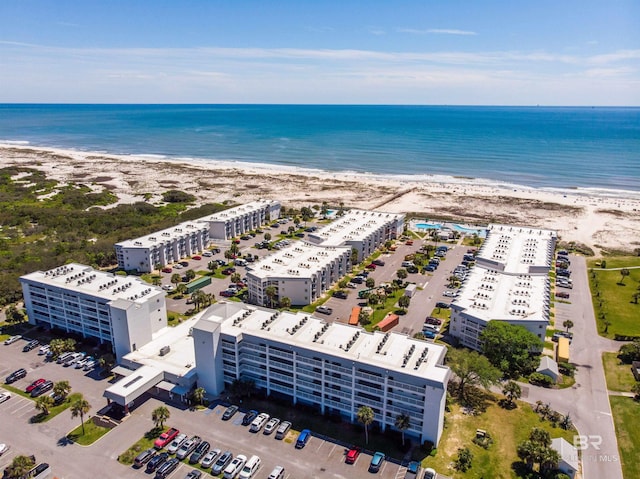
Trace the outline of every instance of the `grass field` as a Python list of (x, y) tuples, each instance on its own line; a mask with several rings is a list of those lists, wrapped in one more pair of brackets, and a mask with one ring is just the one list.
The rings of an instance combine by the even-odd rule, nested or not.
[(632, 398), (616, 396), (610, 396), (610, 400), (616, 431), (624, 478), (640, 478), (640, 463), (637, 458), (640, 457), (640, 436), (637, 432), (637, 426), (640, 421), (640, 404)]
[(631, 371), (631, 366), (628, 364), (624, 364), (619, 361), (615, 352), (604, 352), (602, 357), (606, 377), (607, 387), (609, 390), (614, 391), (630, 392), (636, 381)]
[(83, 432), (82, 425), (80, 425), (71, 432), (67, 434), (67, 438), (80, 445), (87, 446), (92, 444), (110, 431), (111, 429), (96, 425), (92, 420), (86, 420), (84, 424), (84, 435)]
[[(627, 336), (640, 336), (640, 323), (637, 319), (640, 315), (640, 300), (637, 305), (633, 297), (634, 293), (640, 292), (640, 269), (629, 269), (629, 275), (621, 282), (622, 278), (620, 270), (604, 270), (598, 267), (595, 260), (590, 260), (588, 264), (591, 269), (589, 273), (589, 280), (594, 309), (598, 323), (598, 328), (601, 335), (612, 338), (617, 334)], [(605, 259), (607, 268), (629, 268), (640, 265), (640, 257), (613, 257)], [(611, 322), (606, 332), (603, 318)]]
[[(527, 403), (519, 402), (515, 410), (506, 410), (492, 403), (485, 412), (478, 416), (465, 415), (457, 405), (453, 405), (450, 412), (445, 414), (446, 424), (436, 455), (432, 457), (428, 457), (422, 461), (423, 467), (432, 467), (440, 473), (456, 478), (477, 479), (481, 478), (504, 479), (518, 477), (512, 467), (513, 463), (518, 461), (516, 450), (518, 444), (526, 439), (533, 427), (543, 428), (549, 431), (552, 438), (562, 437), (571, 442), (575, 432), (552, 427), (548, 421), (541, 422), (539, 417)], [(464, 473), (456, 471), (450, 466), (457, 456), (457, 449), (468, 446), (474, 456), (471, 469)], [(493, 446), (486, 450), (472, 442), (478, 428), (487, 431), (494, 440)]]
[(140, 452), (153, 447), (154, 443), (158, 436), (162, 433), (163, 429), (161, 428), (154, 428), (149, 431), (140, 439), (125, 451), (118, 456), (118, 461), (123, 464), (128, 465), (132, 465), (136, 457)]

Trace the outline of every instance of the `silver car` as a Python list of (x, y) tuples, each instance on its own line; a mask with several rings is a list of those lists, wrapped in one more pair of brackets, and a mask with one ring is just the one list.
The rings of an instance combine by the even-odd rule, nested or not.
[(188, 437), (185, 433), (180, 433), (179, 435), (174, 438), (174, 439), (167, 448), (167, 452), (170, 454), (175, 454)]
[(212, 467), (215, 462), (217, 458), (221, 453), (221, 449), (214, 449), (210, 451), (209, 451), (204, 457), (201, 463), (201, 467), (204, 468), (208, 468)]

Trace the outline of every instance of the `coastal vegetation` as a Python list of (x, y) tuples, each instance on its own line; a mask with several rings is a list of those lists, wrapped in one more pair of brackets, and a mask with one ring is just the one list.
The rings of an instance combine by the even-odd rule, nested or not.
[(116, 204), (118, 198), (104, 186), (76, 183), (64, 184), (50, 179), (42, 172), (35, 169), (19, 167), (7, 167), (0, 170), (0, 299), (0, 306), (18, 301), (22, 297), (18, 277), (39, 270), (46, 270), (73, 261), (102, 268), (114, 266), (116, 262), (114, 243), (172, 226), (179, 222), (190, 220), (228, 208), (233, 205), (221, 204), (209, 204), (188, 209), (192, 196), (175, 191), (166, 198), (167, 203), (149, 204), (142, 196), (140, 201), (132, 204)]
[(589, 273), (589, 280), (592, 300), (600, 334), (606, 337), (623, 340), (629, 340), (635, 338), (640, 338), (640, 322), (636, 321), (640, 314), (640, 257), (627, 257), (609, 257), (605, 260), (592, 260), (588, 261)]

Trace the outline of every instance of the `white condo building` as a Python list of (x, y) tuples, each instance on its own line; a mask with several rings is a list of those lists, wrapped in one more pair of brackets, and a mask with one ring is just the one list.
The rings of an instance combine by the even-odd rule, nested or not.
[(337, 281), (350, 271), (350, 263), (351, 247), (336, 247), (315, 245), (304, 241), (299, 241), (264, 258), (247, 268), (247, 280), (249, 296), (249, 302), (263, 306), (269, 305), (270, 298), (266, 294), (267, 288), (271, 286), (276, 288), (275, 302), (284, 297), (288, 297), (293, 305), (302, 305), (309, 304), (315, 301)]
[(39, 271), (22, 276), (20, 280), (22, 285), (25, 307), (31, 324), (57, 328), (67, 332), (74, 332), (86, 337), (95, 337), (101, 342), (111, 342), (118, 359), (152, 340), (152, 335), (167, 325), (167, 315), (165, 301), (165, 293), (159, 288), (149, 285), (138, 278), (121, 276), (95, 270), (89, 266), (71, 263), (45, 272)]
[(447, 350), (444, 346), (413, 339), (397, 333), (367, 332), (360, 328), (338, 323), (328, 323), (315, 317), (300, 313), (281, 312), (234, 303), (221, 303), (208, 308), (192, 328), (198, 386), (205, 388), (209, 394), (218, 395), (235, 379), (250, 379), (268, 394), (288, 398), (294, 402), (314, 405), (323, 413), (339, 414), (354, 422), (359, 408), (365, 404), (373, 409), (376, 421), (382, 429), (393, 428), (398, 414), (408, 414), (411, 420), (408, 434), (437, 444), (442, 432), (447, 383), (450, 377), (450, 370), (442, 364)]
[(477, 350), (481, 349), (480, 334), (492, 319), (524, 327), (544, 341), (546, 329), (549, 323), (550, 305), (550, 282), (548, 274), (551, 268), (557, 235), (555, 231), (545, 230), (525, 227), (493, 224), (488, 226), (488, 235), (476, 258), (476, 265), (467, 276), (459, 296), (451, 305), (450, 334), (466, 347)]
[(328, 225), (308, 235), (308, 241), (326, 246), (349, 246), (358, 250), (358, 260), (360, 261), (373, 253), (377, 248), (388, 240), (400, 237), (404, 229), (404, 214), (389, 213), (354, 209), (347, 212)]
[(119, 267), (127, 271), (135, 271), (142, 273), (153, 271), (158, 264), (162, 267), (202, 252), (210, 243), (211, 239), (220, 239), (225, 240), (257, 228), (267, 222), (279, 217), (280, 205), (279, 201), (265, 200), (259, 200), (191, 221), (181, 223), (175, 226), (137, 238), (120, 242), (115, 245), (116, 255)]

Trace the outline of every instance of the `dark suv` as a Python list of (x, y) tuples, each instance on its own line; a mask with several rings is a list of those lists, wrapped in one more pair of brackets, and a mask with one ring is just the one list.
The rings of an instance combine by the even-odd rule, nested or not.
[(238, 411), (238, 406), (234, 405), (230, 405), (225, 411), (222, 416), (222, 420), (228, 420), (232, 418), (234, 414)]
[(7, 384), (12, 383), (18, 380), (23, 378), (27, 376), (27, 371), (23, 368), (22, 368), (15, 371), (8, 376), (7, 375), (6, 382)]
[(210, 443), (206, 441), (202, 441), (195, 449), (191, 455), (189, 459), (189, 464), (195, 464), (199, 463), (209, 450), (210, 448)]
[(249, 425), (257, 416), (258, 412), (254, 410), (251, 410), (246, 413), (245, 414), (242, 421), (242, 425), (245, 426)]
[(168, 460), (169, 456), (168, 452), (164, 452), (152, 457), (147, 463), (146, 470), (147, 474), (155, 471)]
[(179, 460), (176, 458), (172, 458), (163, 464), (156, 472), (155, 479), (163, 479), (167, 477), (172, 472), (176, 469), (179, 464)]

